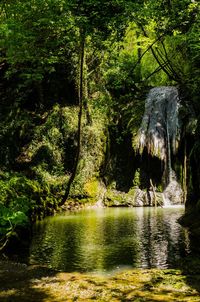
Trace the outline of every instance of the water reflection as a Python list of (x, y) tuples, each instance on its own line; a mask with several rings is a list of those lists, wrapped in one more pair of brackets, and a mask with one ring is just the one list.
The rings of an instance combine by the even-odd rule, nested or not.
[(188, 250), (187, 245), (187, 236), (184, 230), (178, 225), (177, 220), (182, 212), (182, 208), (167, 208), (163, 209), (157, 208), (152, 208), (151, 210), (141, 209), (140, 218), (138, 221), (138, 232), (141, 239), (140, 242), (141, 261), (140, 262), (141, 267), (152, 268), (152, 267), (163, 268), (173, 267), (176, 266), (178, 260), (187, 254)]
[(174, 267), (179, 259), (184, 256), (187, 251), (187, 237), (184, 231), (176, 221), (185, 210), (181, 208), (156, 209), (152, 208), (111, 208), (107, 209), (87, 210), (74, 214), (49, 218), (37, 224), (35, 228), (33, 238), (30, 249), (30, 263), (41, 263), (60, 270), (68, 271), (76, 271), (105, 272), (127, 267), (157, 267), (161, 268), (170, 267)]

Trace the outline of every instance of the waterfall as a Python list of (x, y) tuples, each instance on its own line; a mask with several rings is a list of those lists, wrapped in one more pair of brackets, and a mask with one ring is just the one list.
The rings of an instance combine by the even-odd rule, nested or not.
[(158, 157), (164, 164), (163, 183), (164, 187), (163, 196), (163, 204), (165, 205), (181, 203), (182, 197), (182, 190), (178, 182), (177, 182), (175, 173), (172, 168), (172, 154), (176, 154), (178, 147), (180, 135), (180, 129), (178, 117), (179, 101), (178, 88), (169, 86), (169, 87), (162, 86), (151, 89), (147, 97), (145, 104), (145, 110), (140, 129), (137, 138), (137, 146), (141, 155), (146, 147), (148, 154), (154, 157)]

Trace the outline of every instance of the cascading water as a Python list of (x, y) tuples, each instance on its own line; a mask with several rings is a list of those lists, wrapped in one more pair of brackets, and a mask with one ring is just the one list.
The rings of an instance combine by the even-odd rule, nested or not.
[(172, 169), (172, 154), (176, 153), (178, 146), (180, 134), (180, 130), (178, 118), (179, 100), (178, 90), (174, 87), (157, 87), (150, 90), (145, 103), (145, 111), (139, 132), (138, 139), (138, 149), (141, 155), (146, 147), (149, 155), (159, 158), (164, 164), (163, 182), (164, 188), (162, 196), (164, 205), (175, 204), (180, 204), (183, 197), (183, 193), (181, 187), (177, 181), (175, 172)]

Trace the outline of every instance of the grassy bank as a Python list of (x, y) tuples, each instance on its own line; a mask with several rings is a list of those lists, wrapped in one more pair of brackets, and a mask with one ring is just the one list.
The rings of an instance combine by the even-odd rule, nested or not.
[(185, 273), (180, 270), (137, 269), (121, 272), (114, 275), (102, 276), (97, 276), (89, 274), (72, 273), (56, 272), (43, 267), (31, 266), (30, 267), (20, 264), (16, 264), (4, 261), (0, 263), (0, 301), (5, 302), (23, 302), (27, 301), (32, 302), (41, 301), (45, 302), (78, 301), (145, 301), (153, 302), (160, 301), (186, 301), (191, 302), (196, 301), (200, 301), (200, 274), (196, 272), (190, 273)]

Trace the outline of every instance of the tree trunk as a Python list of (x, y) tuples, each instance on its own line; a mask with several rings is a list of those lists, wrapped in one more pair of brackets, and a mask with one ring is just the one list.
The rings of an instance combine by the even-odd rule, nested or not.
[(82, 124), (83, 104), (83, 92), (84, 88), (83, 81), (84, 61), (85, 45), (85, 34), (83, 30), (81, 33), (80, 53), (80, 70), (79, 89), (79, 94), (78, 92), (79, 98), (79, 108), (78, 121), (77, 140), (77, 150), (74, 165), (73, 170), (70, 176), (65, 193), (59, 205), (61, 206), (65, 203), (68, 198), (70, 191), (71, 186), (74, 180), (76, 175), (80, 157), (81, 151), (81, 146), (82, 128)]
[(184, 203), (186, 203), (187, 197), (187, 156), (186, 139), (185, 137), (184, 150), (184, 156), (183, 171), (183, 190), (184, 198), (183, 196)]
[[(140, 33), (137, 31), (136, 30), (137, 44), (137, 60), (138, 62), (141, 61), (142, 53), (141, 44), (139, 40)], [(141, 64), (138, 64), (138, 71), (139, 77), (141, 80)]]

